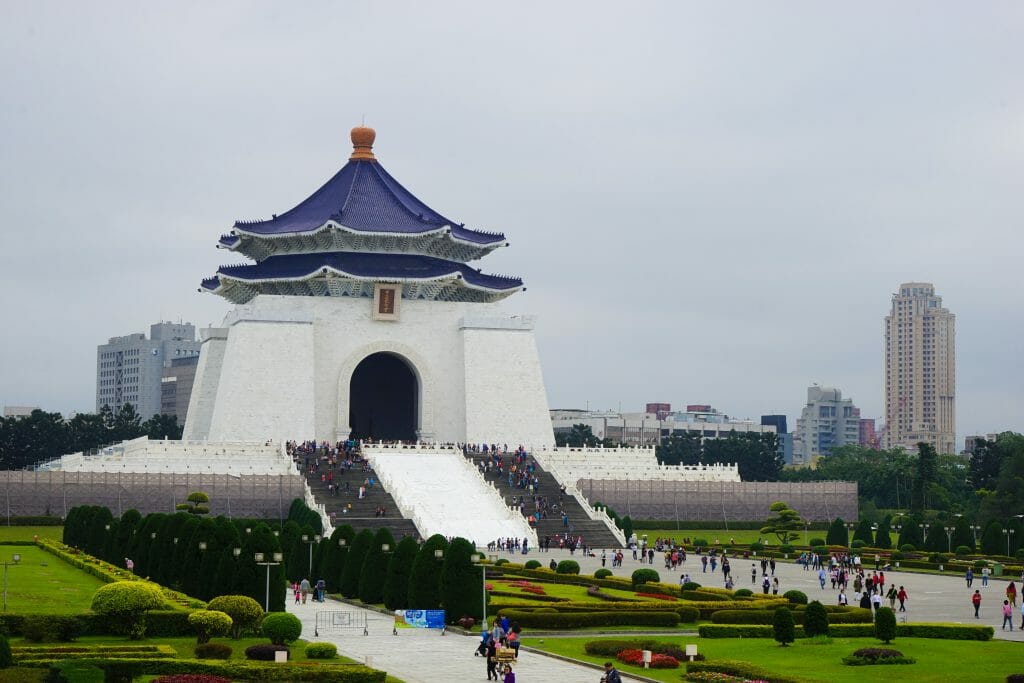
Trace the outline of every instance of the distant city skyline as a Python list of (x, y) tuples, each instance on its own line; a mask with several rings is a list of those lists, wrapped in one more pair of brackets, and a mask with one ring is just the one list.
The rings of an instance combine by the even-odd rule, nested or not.
[(5, 211), (0, 238), (0, 274), (7, 330), (0, 360), (0, 404), (68, 412), (94, 409), (95, 346), (164, 318), (218, 326), (231, 307), (218, 297), (197, 293), (202, 278), (242, 259), (211, 247), (236, 219), (267, 218), (295, 206), (336, 172), (350, 153), (349, 130), (363, 121), (376, 129), (375, 155), (416, 196), (430, 198), (431, 208), (469, 227), (508, 235), (513, 248), (498, 250), (474, 267), (522, 278), (527, 288), (502, 304), (507, 312), (537, 315), (536, 338), (550, 406), (642, 410), (647, 402), (707, 403), (741, 419), (784, 413), (794, 425), (810, 385), (837, 387), (869, 418), (884, 419), (884, 318), (899, 282), (933, 282), (956, 317), (956, 446), (968, 435), (1021, 429), (1024, 412), (1024, 291), (1017, 278), (1024, 237), (1019, 225), (1020, 178), (1024, 177), (1024, 85), (1020, 68), (1024, 13), (1011, 2), (770, 6), (750, 1), (727, 5), (651, 2), (639, 8), (603, 3), (546, 5), (540, 22), (535, 5), (283, 5), (259, 1), (229, 6), (187, 2), (169, 6), (113, 1), (99, 5), (54, 2), (12, 4), (0, 25), (0, 58), (16, 67), (0, 73), (7, 108), (0, 109), (0, 193)]

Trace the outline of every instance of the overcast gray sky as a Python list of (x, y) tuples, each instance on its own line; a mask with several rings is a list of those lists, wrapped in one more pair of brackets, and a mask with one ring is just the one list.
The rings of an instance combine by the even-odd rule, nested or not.
[(505, 308), (539, 315), (537, 334), (551, 406), (641, 409), (644, 402), (709, 403), (739, 418), (781, 411), (796, 419), (811, 382), (837, 386), (869, 416), (882, 415), (882, 325), (892, 294), (903, 281), (932, 281), (957, 318), (958, 434), (1024, 428), (1024, 287), (1021, 283), (1024, 146), (1024, 4), (1017, 2), (444, 3), (56, 2), (1, 0), (0, 5), (0, 272), (6, 327), (0, 363), (0, 403), (93, 411), (96, 345), (164, 318), (217, 324), (230, 307), (219, 297), (196, 293), (200, 280), (239, 257), (213, 247), (234, 221), (283, 212), (302, 200), (346, 162), (349, 129), (363, 118), (378, 131), (375, 151), (388, 170), (435, 210), (475, 228), (505, 232), (513, 245), (478, 263), (487, 272), (520, 274), (529, 290), (509, 299)]

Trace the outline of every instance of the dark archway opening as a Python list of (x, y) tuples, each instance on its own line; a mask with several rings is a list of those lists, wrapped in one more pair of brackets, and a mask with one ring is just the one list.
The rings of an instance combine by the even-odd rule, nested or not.
[(393, 441), (415, 441), (417, 437), (418, 398), (419, 394), (418, 380), (409, 364), (398, 356), (388, 353), (376, 353), (362, 360), (355, 369), (351, 378), (349, 401), (350, 409), (349, 422), (351, 429), (350, 438), (357, 439)]

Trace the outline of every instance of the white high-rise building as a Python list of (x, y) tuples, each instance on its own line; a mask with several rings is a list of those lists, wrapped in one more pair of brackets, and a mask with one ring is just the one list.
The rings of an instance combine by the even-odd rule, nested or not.
[(843, 399), (841, 390), (814, 385), (807, 389), (807, 404), (803, 408), (794, 433), (793, 456), (793, 464), (811, 465), (816, 457), (827, 455), (833, 448), (844, 445), (859, 443), (860, 410), (853, 405), (852, 399)]
[(107, 405), (117, 413), (126, 403), (131, 403), (138, 414), (144, 421), (161, 412), (161, 393), (163, 369), (175, 359), (198, 355), (200, 350), (200, 343), (196, 340), (195, 327), (190, 323), (161, 322), (150, 326), (150, 339), (143, 333), (135, 333), (119, 337), (111, 337), (106, 344), (97, 346), (96, 411)]
[(913, 451), (919, 442), (930, 443), (940, 453), (955, 453), (955, 316), (942, 306), (942, 298), (936, 295), (932, 283), (910, 282), (900, 285), (899, 291), (892, 296), (892, 310), (885, 320), (885, 369), (886, 447), (902, 446)]

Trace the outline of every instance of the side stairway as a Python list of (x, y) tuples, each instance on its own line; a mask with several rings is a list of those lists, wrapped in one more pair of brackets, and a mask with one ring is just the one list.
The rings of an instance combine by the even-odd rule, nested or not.
[[(358, 532), (364, 529), (375, 531), (382, 528), (388, 528), (397, 541), (406, 536), (419, 537), (417, 529), (411, 520), (402, 517), (393, 498), (383, 487), (372, 469), (363, 470), (360, 464), (346, 471), (339, 467), (334, 470), (334, 482), (340, 487), (336, 494), (329, 493), (327, 481), (322, 481), (321, 477), (332, 471), (328, 465), (321, 464), (320, 469), (312, 472), (304, 469), (303, 474), (314, 495), (316, 502), (323, 505), (328, 515), (332, 515), (336, 526), (349, 525)], [(359, 487), (369, 478), (374, 478), (374, 486), (367, 488), (364, 498), (358, 498)], [(374, 514), (382, 506), (386, 514), (382, 518)], [(347, 482), (349, 491), (344, 490)]]
[[(548, 517), (537, 521), (535, 525), (539, 541), (543, 543), (546, 536), (551, 539), (552, 547), (557, 547), (557, 538), (570, 531), (564, 524), (561, 512), (566, 513), (573, 536), (581, 536), (588, 547), (596, 549), (617, 549), (623, 547), (603, 521), (591, 519), (577, 498), (567, 493), (560, 499), (560, 484), (552, 474), (543, 470), (531, 457), (525, 462), (534, 462), (535, 468), (534, 473), (538, 480), (536, 495), (546, 497), (550, 507), (557, 503), (560, 508)], [(528, 517), (536, 510), (528, 488), (508, 487), (508, 465), (514, 462), (514, 454), (504, 454), (504, 473), (499, 473), (493, 466), (484, 476), (488, 481), (492, 481), (510, 507), (521, 495), (524, 501), (523, 514)], [(491, 453), (465, 453), (478, 469), (480, 464), (492, 460)]]

